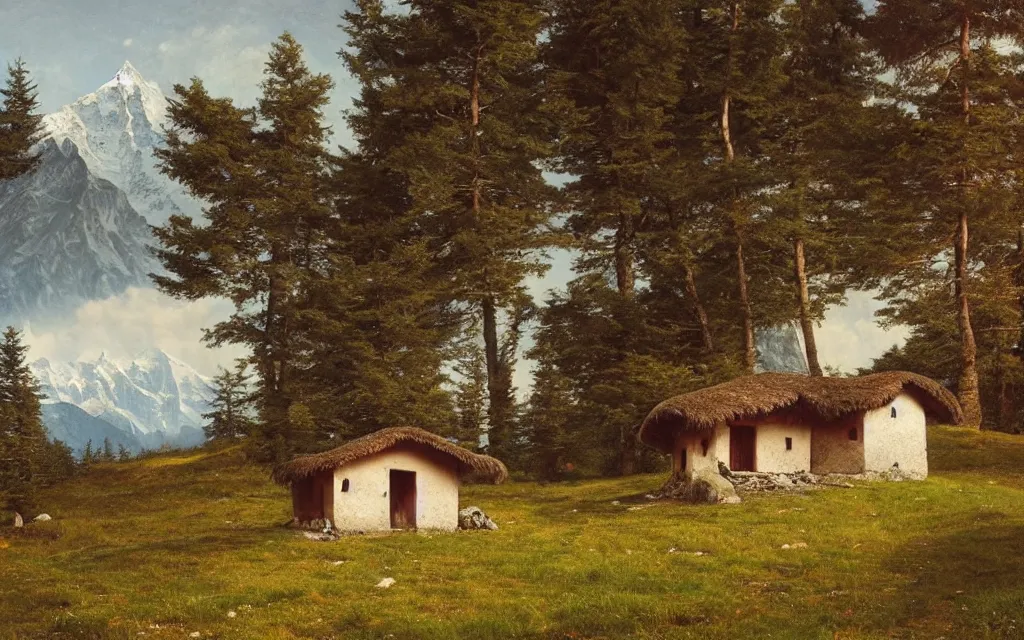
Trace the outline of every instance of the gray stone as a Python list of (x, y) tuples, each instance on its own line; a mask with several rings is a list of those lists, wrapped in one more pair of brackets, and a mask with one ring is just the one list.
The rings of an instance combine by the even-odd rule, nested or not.
[(14, 517), (14, 521), (13, 526), (16, 528), (20, 528), (24, 526), (24, 521), (22, 517), (19, 513), (15, 512)]
[(689, 477), (684, 474), (676, 474), (661, 489), (661, 496), (695, 503), (724, 504), (733, 504), (741, 502), (732, 483), (713, 470), (701, 470)]
[(490, 530), (498, 530), (498, 525), (492, 520), (480, 509), (474, 506), (471, 506), (459, 511), (458, 518), (460, 529), (469, 530), (479, 530), (483, 529)]
[(33, 519), (33, 522), (38, 522), (49, 521), (53, 519), (47, 514), (44, 513), (37, 516)]

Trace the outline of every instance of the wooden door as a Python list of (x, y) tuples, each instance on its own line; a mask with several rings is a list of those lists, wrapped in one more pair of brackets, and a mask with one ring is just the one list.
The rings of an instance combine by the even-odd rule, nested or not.
[(730, 426), (730, 462), (729, 466), (732, 471), (755, 471), (756, 431), (754, 427), (748, 426)]
[(416, 529), (416, 473), (408, 471), (390, 470), (390, 480), (389, 485), (391, 527), (401, 529)]

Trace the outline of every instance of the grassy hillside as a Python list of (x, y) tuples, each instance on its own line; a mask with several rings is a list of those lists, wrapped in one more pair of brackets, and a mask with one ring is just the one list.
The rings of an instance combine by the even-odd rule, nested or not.
[[(874, 484), (795, 495), (754, 496), (738, 506), (702, 507), (647, 501), (642, 496), (663, 480), (654, 476), (542, 486), (531, 484), (465, 487), (461, 502), (480, 506), (500, 523), (500, 531), (350, 537), (336, 543), (311, 542), (280, 526), (291, 515), (287, 491), (270, 483), (263, 469), (245, 464), (236, 451), (164, 457), (96, 468), (83, 478), (47, 494), (44, 503), (54, 522), (31, 525), (22, 535), (0, 528), (0, 638), (623, 638), (1024, 638), (1024, 438), (939, 428), (930, 433), (931, 479), (920, 483)], [(388, 591), (373, 586), (385, 576), (397, 581)], [(780, 546), (799, 542), (808, 547), (784, 550)]]

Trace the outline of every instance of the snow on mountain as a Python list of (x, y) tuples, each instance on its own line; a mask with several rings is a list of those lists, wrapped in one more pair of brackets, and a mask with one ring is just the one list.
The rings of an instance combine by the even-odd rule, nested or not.
[(59, 145), (48, 139), (41, 144), (42, 164), (36, 172), (0, 184), (0, 320), (16, 324), (29, 320), (41, 324), (69, 315), (83, 302), (105, 298), (122, 292), (130, 286), (151, 286), (148, 273), (162, 271), (162, 267), (150, 252), (154, 240), (146, 222), (131, 206), (121, 189), (91, 173), (76, 145), (68, 139)]
[(787, 323), (775, 327), (758, 330), (756, 336), (757, 364), (754, 371), (761, 372), (786, 372), (808, 374), (809, 370), (801, 332), (796, 323)]
[(167, 100), (157, 84), (145, 80), (130, 62), (126, 62), (114, 77), (95, 91), (44, 117), (44, 124), (50, 136), (60, 144), (69, 139), (78, 147), (85, 162), (93, 174), (111, 182), (125, 192), (131, 205), (153, 225), (162, 225), (172, 214), (181, 213), (197, 216), (201, 205), (177, 183), (158, 171), (153, 151), (162, 144), (162, 126), (166, 120)]
[(181, 446), (190, 446), (203, 442), (202, 413), (208, 412), (213, 382), (186, 364), (157, 349), (150, 349), (129, 361), (113, 360), (103, 355), (95, 360), (66, 363), (53, 363), (46, 359), (39, 359), (31, 364), (32, 370), (39, 381), (47, 398), (43, 403), (66, 403), (77, 406), (90, 416), (101, 419), (129, 434), (147, 447), (155, 447), (165, 443)]

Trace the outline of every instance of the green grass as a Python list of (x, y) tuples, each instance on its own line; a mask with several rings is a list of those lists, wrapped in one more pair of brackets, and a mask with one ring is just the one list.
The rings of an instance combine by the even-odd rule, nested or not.
[[(43, 504), (55, 521), (31, 525), (20, 534), (0, 529), (0, 638), (185, 638), (197, 631), (205, 638), (789, 638), (799, 639), (896, 638), (1024, 638), (1024, 438), (936, 427), (930, 441), (932, 475), (926, 482), (865, 484), (795, 495), (755, 495), (740, 505), (710, 507), (648, 501), (642, 497), (664, 478), (649, 476), (542, 486), (528, 483), (464, 487), (461, 502), (480, 506), (500, 523), (500, 531), (348, 537), (336, 543), (311, 542), (280, 526), (291, 515), (287, 491), (268, 482), (265, 470), (245, 464), (236, 450), (158, 457), (126, 464), (98, 466), (84, 477), (45, 494)], [(373, 587), (384, 576), (398, 581), (387, 591)], [(780, 545), (806, 541), (808, 548), (783, 550)]]

